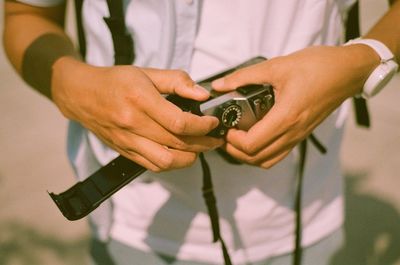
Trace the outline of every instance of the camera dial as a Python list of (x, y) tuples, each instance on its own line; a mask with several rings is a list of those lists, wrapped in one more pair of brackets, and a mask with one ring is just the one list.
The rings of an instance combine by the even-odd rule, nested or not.
[(229, 127), (227, 128), (235, 127), (239, 122), (242, 116), (242, 111), (240, 106), (236, 104), (232, 104), (223, 109), (222, 115), (221, 116), (221, 120), (224, 126)]

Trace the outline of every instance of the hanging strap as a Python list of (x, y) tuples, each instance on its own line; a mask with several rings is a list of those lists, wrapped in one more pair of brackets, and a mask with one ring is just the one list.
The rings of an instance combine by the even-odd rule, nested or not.
[[(300, 143), (300, 154), (299, 167), (296, 186), (295, 196), (294, 211), (296, 212), (295, 221), (295, 250), (293, 254), (293, 265), (301, 265), (302, 253), (301, 241), (302, 239), (302, 225), (301, 221), (302, 209), (301, 205), (302, 197), (302, 185), (304, 176), (307, 151), (307, 139), (323, 154), (325, 154), (327, 150), (312, 133), (309, 137)], [(202, 152), (199, 156), (201, 163), (203, 175), (203, 184), (202, 191), (204, 200), (206, 204), (210, 219), (211, 227), (212, 227), (213, 241), (215, 244), (218, 240), (221, 245), (221, 249), (224, 259), (224, 265), (232, 265), (228, 250), (220, 232), (219, 216), (216, 204), (216, 199), (213, 188), (210, 168)]]
[(302, 190), (303, 182), (305, 171), (305, 166), (307, 153), (307, 149), (308, 139), (314, 145), (321, 154), (326, 154), (327, 150), (320, 141), (316, 138), (314, 134), (310, 134), (308, 138), (307, 138), (301, 142), (299, 148), (300, 154), (298, 171), (298, 175), (296, 180), (294, 210), (296, 214), (295, 217), (295, 243), (294, 241), (295, 249), (293, 254), (293, 258), (292, 265), (300, 265), (302, 261), (302, 248), (301, 244), (302, 238)]
[(296, 212), (295, 219), (295, 250), (293, 254), (293, 265), (300, 265), (302, 260), (302, 248), (301, 244), (302, 238), (302, 209), (301, 205), (302, 199), (302, 187), (304, 175), (305, 162), (306, 158), (307, 146), (307, 138), (300, 143), (300, 159), (299, 164), (298, 175), (296, 180), (295, 195), (295, 214)]
[(82, 12), (83, 0), (75, 0), (75, 9), (76, 21), (78, 38), (79, 46), (79, 50), (82, 58), (84, 59), (86, 54), (86, 41), (83, 28), (82, 21)]
[(109, 17), (105, 17), (103, 18), (107, 25), (111, 33), (114, 49), (114, 65), (131, 65), (134, 60), (134, 45), (132, 37), (129, 33), (125, 24), (125, 20), (123, 4), (123, 0), (107, 0), (107, 3), (110, 15)]
[[(348, 17), (346, 23), (346, 31), (345, 33), (346, 41), (356, 38), (360, 36), (359, 15), (359, 2), (357, 1), (351, 8), (348, 14)], [(355, 110), (356, 121), (358, 125), (363, 127), (370, 128), (370, 119), (366, 99), (359, 97), (353, 97), (353, 103)]]
[(204, 200), (206, 204), (210, 219), (212, 229), (213, 237), (213, 242), (215, 243), (218, 241), (220, 241), (222, 253), (224, 258), (224, 265), (232, 265), (232, 263), (225, 243), (220, 233), (219, 216), (216, 204), (216, 199), (214, 194), (211, 176), (210, 168), (205, 158), (203, 153), (199, 153), (203, 174), (203, 184), (202, 191)]
[[(133, 40), (131, 36), (128, 32), (125, 22), (123, 4), (123, 0), (107, 0), (107, 3), (110, 15), (109, 17), (105, 17), (103, 18), (109, 29), (112, 36), (113, 45), (114, 49), (114, 65), (129, 65), (133, 63), (134, 59), (134, 45)], [(82, 9), (84, 0), (75, 0), (75, 8), (77, 29), (80, 52), (82, 58), (85, 58), (86, 52), (86, 40), (83, 27), (82, 16)]]

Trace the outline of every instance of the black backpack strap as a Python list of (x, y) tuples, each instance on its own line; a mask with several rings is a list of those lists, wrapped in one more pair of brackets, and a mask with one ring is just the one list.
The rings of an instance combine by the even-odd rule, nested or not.
[(86, 54), (86, 41), (83, 28), (82, 21), (82, 11), (83, 1), (85, 0), (75, 0), (75, 12), (76, 18), (77, 30), (79, 45), (79, 50), (82, 58), (84, 59)]
[[(357, 1), (351, 8), (348, 14), (348, 17), (346, 23), (346, 31), (345, 33), (346, 41), (356, 38), (360, 36), (359, 15), (359, 2)], [(353, 97), (353, 102), (355, 109), (356, 121), (358, 125), (369, 128), (370, 126), (370, 119), (366, 99), (359, 97)]]
[[(128, 32), (125, 23), (123, 7), (123, 0), (107, 0), (108, 10), (109, 8), (110, 17), (103, 18), (107, 25), (111, 33), (113, 42), (114, 50), (114, 65), (128, 65), (133, 63), (134, 59), (134, 45), (133, 40), (131, 36)], [(85, 58), (86, 52), (86, 41), (83, 27), (82, 18), (82, 12), (83, 0), (75, 0), (75, 8), (77, 29), (80, 52), (82, 58)]]
[(107, 0), (107, 4), (109, 9), (110, 17), (104, 17), (104, 21), (105, 21), (111, 33), (113, 42), (114, 50), (114, 65), (129, 65), (133, 63), (134, 59), (134, 45), (132, 37), (127, 30), (124, 13), (123, 2), (122, 0)]

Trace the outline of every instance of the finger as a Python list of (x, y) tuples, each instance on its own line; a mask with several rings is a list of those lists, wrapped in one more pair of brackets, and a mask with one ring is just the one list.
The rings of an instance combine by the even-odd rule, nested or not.
[(146, 115), (141, 115), (140, 113), (127, 118), (130, 120), (121, 121), (117, 123), (118, 128), (111, 129), (113, 134), (117, 134), (121, 131), (127, 131), (134, 135), (138, 135), (151, 140), (160, 144), (166, 146), (176, 149), (195, 152), (202, 152), (217, 148), (223, 144), (223, 140), (213, 137), (198, 136), (194, 137), (190, 136), (178, 136), (172, 133)]
[(253, 164), (259, 164), (266, 160), (270, 160), (285, 151), (293, 149), (293, 147), (301, 140), (296, 140), (295, 137), (291, 137), (287, 135), (283, 135), (283, 136), (279, 138), (270, 145), (265, 147), (265, 148), (254, 154), (246, 153), (230, 144), (228, 145), (230, 149), (235, 152), (241, 152), (236, 155), (240, 155), (244, 160)]
[(184, 112), (174, 105), (166, 100), (163, 99), (156, 103), (158, 107), (154, 107), (146, 109), (146, 114), (170, 132), (179, 135), (204, 136), (213, 129), (218, 126), (219, 122), (218, 118), (210, 116), (199, 116), (188, 112)]
[(144, 125), (133, 128), (128, 129), (131, 133), (147, 138), (162, 145), (167, 146), (174, 149), (193, 152), (203, 152), (215, 149), (221, 146), (224, 142), (224, 140), (220, 138), (211, 137), (207, 136), (178, 136), (171, 133), (164, 128), (158, 124), (154, 122), (150, 122), (149, 124)]
[(230, 91), (239, 87), (250, 84), (273, 84), (273, 80), (272, 75), (274, 60), (270, 60), (240, 69), (219, 79), (213, 81), (211, 85), (216, 90), (221, 92)]
[(99, 130), (97, 134), (106, 144), (119, 153), (127, 158), (152, 171), (158, 172), (190, 166), (196, 160), (196, 153), (170, 149), (143, 137), (137, 136), (127, 132), (122, 132), (112, 138), (105, 136), (111, 132), (108, 130)]
[(197, 154), (193, 152), (187, 152), (179, 150), (170, 149), (168, 150), (172, 153), (173, 159), (174, 157), (173, 162), (168, 169), (168, 170), (175, 169), (183, 168), (191, 166), (196, 160), (197, 158)]
[[(194, 136), (205, 135), (218, 125), (219, 121), (216, 117), (206, 116), (199, 116), (188, 112), (184, 112), (178, 107), (164, 98), (160, 94), (154, 93), (149, 89), (146, 93), (137, 93), (128, 100), (134, 109), (140, 109), (139, 114), (143, 111), (146, 115), (166, 129), (171, 132), (178, 135), (192, 135)], [(116, 115), (124, 117), (116, 117), (124, 122), (121, 122), (129, 127), (132, 122), (138, 123), (137, 113), (127, 111)]]
[(194, 162), (196, 158), (196, 154), (193, 152), (187, 152), (185, 151), (172, 149), (161, 145), (146, 138), (134, 135), (125, 134), (118, 139), (122, 145), (127, 147), (120, 148), (128, 152), (134, 152), (141, 156), (157, 167), (162, 171), (185, 167), (189, 166)]
[(261, 168), (268, 169), (275, 165), (285, 158), (289, 154), (291, 150), (287, 150), (276, 156), (272, 159), (268, 160), (264, 162), (260, 165)]
[(232, 129), (228, 131), (227, 135), (226, 140), (240, 150), (248, 154), (254, 154), (258, 152), (275, 141), (287, 132), (292, 125), (291, 120), (289, 123), (287, 108), (283, 108), (276, 104), (267, 114), (264, 118), (255, 124), (250, 128), (248, 132), (240, 130)]
[(176, 94), (182, 97), (187, 98), (193, 99), (199, 101), (203, 101), (209, 98), (209, 92), (204, 88), (196, 84), (195, 83), (186, 72), (179, 70), (162, 70), (150, 68), (142, 68), (142, 70), (152, 81), (160, 93), (167, 94)]
[(150, 140), (146, 138), (140, 136), (129, 134), (119, 135), (118, 143), (117, 146), (121, 149), (127, 152), (134, 152), (143, 157), (162, 170), (166, 170), (170, 168), (173, 163), (173, 157), (170, 151), (164, 146)]
[(104, 133), (97, 132), (96, 134), (104, 143), (117, 152), (123, 156), (127, 158), (145, 168), (154, 172), (159, 172), (161, 169), (147, 159), (135, 152), (134, 151), (121, 148), (117, 145), (116, 145), (109, 140), (108, 141), (108, 137), (105, 137)]
[(161, 170), (161, 168), (160, 168), (142, 156), (135, 152), (121, 149), (119, 148), (114, 149), (123, 156), (134, 162), (151, 171), (156, 172), (160, 172)]
[(196, 153), (209, 151), (220, 147), (225, 143), (224, 139), (207, 136), (198, 136), (194, 137), (190, 136), (183, 136), (178, 138), (183, 141), (186, 145), (187, 147), (184, 149), (178, 148), (174, 148), (177, 149), (187, 151), (196, 152)]
[(229, 144), (227, 144), (225, 148), (226, 152), (235, 158), (248, 164), (259, 166), (264, 168), (268, 168), (280, 161), (289, 154), (292, 149), (293, 148), (288, 148), (281, 150), (277, 153), (266, 155), (268, 156), (263, 156), (263, 154), (258, 154), (254, 156), (251, 156), (234, 147), (233, 145)]
[(167, 164), (163, 164), (155, 165), (152, 161), (141, 155), (131, 150), (121, 150), (120, 148), (120, 153), (130, 159), (141, 165), (154, 172), (160, 172), (167, 171), (175, 169), (183, 168), (191, 166), (196, 160), (197, 154), (193, 152), (187, 152), (173, 149), (163, 148), (170, 153), (172, 160)]
[(133, 109), (139, 109), (135, 112), (127, 111), (114, 114), (117, 118), (113, 120), (119, 120), (121, 124), (121, 127), (130, 127), (134, 124), (139, 124), (138, 117), (142, 117), (141, 112), (170, 132), (179, 135), (191, 135), (196, 136), (201, 135), (205, 135), (218, 125), (219, 121), (216, 117), (206, 116), (201, 117), (197, 115), (182, 111), (179, 107), (170, 102), (156, 92), (152, 94), (150, 90), (148, 93), (137, 93), (134, 97), (130, 98), (129, 102), (132, 106)]

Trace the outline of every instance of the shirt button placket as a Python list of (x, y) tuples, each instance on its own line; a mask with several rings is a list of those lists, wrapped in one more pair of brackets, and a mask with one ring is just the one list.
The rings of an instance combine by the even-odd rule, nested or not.
[(171, 67), (189, 71), (190, 63), (193, 50), (193, 44), (195, 39), (197, 26), (198, 16), (198, 2), (195, 0), (186, 0), (182, 1), (177, 1), (176, 12), (176, 29), (175, 43), (171, 65)]

